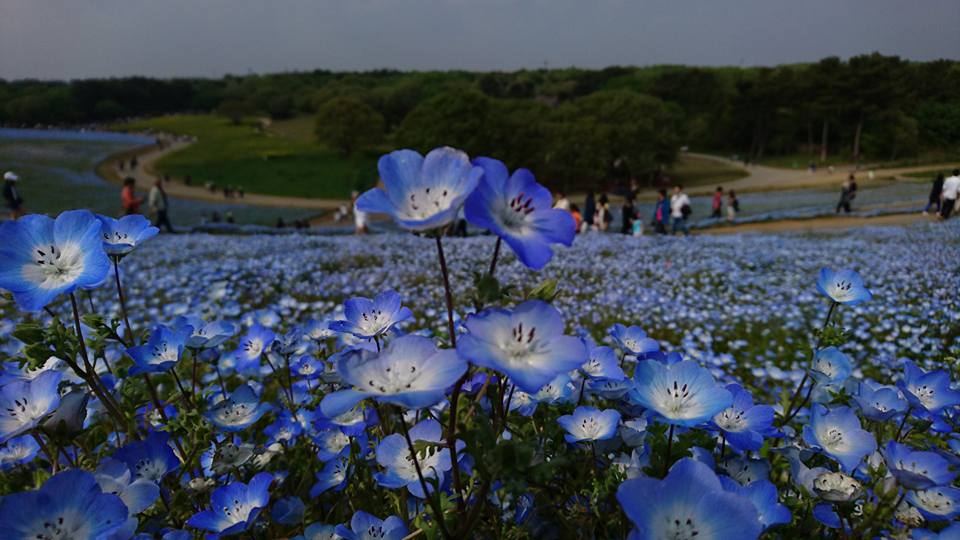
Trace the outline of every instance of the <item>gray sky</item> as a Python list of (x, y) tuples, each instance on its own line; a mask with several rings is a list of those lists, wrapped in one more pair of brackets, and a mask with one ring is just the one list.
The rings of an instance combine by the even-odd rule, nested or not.
[(960, 57), (960, 0), (668, 0), (646, 1), (611, 0), (0, 0), (0, 78), (74, 78), (132, 75), (171, 76), (219, 76), (225, 73), (270, 72), (313, 69), (362, 70), (375, 68), (484, 70), (574, 66), (593, 67), (671, 63), (706, 65), (764, 65), (815, 60), (828, 55), (846, 56), (874, 51), (920, 60)]

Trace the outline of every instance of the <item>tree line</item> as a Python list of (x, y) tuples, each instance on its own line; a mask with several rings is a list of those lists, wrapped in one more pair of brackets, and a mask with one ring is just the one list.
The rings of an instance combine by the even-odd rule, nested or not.
[(512, 167), (525, 166), (564, 185), (634, 178), (650, 182), (675, 160), (681, 147), (736, 154), (753, 161), (780, 155), (798, 156), (813, 163), (838, 158), (855, 162), (897, 160), (930, 154), (955, 157), (960, 149), (960, 61), (913, 62), (876, 53), (843, 60), (832, 56), (816, 63), (754, 68), (713, 68), (678, 66), (612, 67), (600, 70), (544, 69), (509, 72), (404, 72), (389, 70), (362, 72), (317, 71), (201, 79), (156, 79), (139, 77), (68, 81), (0, 81), (0, 125), (79, 124), (181, 112), (217, 112), (235, 120), (255, 114), (280, 119), (304, 115), (315, 115), (318, 139), (345, 153), (367, 152), (389, 145), (427, 150), (441, 143), (460, 147), (473, 154), (497, 155)]

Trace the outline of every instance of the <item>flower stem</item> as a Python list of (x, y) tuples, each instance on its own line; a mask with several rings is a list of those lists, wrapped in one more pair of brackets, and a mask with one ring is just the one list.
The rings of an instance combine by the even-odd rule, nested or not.
[(912, 407), (908, 407), (907, 411), (904, 414), (903, 420), (901, 421), (899, 425), (894, 439), (896, 442), (900, 442), (902, 431), (909, 417)]
[[(446, 527), (445, 521), (439, 501), (431, 497), (427, 484), (424, 478), (420, 464), (405, 420), (402, 413), (399, 414), (400, 422), (404, 437), (407, 443), (411, 458), (413, 462), (417, 476), (425, 497), (433, 509), (434, 516), (444, 538), (451, 538), (450, 534)], [(440, 495), (440, 491), (436, 489), (438, 498)]]
[[(455, 441), (456, 441), (458, 403), (462, 385), (467, 379), (471, 370), (467, 369), (455, 384), (451, 393), (450, 402), (450, 418), (447, 433), (447, 444), (451, 457), (453, 486), (456, 493), (458, 511), (462, 512), (466, 509), (463, 497), (463, 489), (460, 474)], [(437, 235), (436, 241), (438, 256), (443, 282), (448, 322), (448, 328), (451, 346), (456, 349), (456, 334), (453, 316), (453, 298), (450, 285), (448, 269), (440, 235)]]
[(664, 470), (663, 472), (665, 478), (669, 471), (670, 467), (670, 463), (672, 450), (672, 446), (674, 430), (674, 424), (671, 424), (669, 430), (667, 438), (668, 439), (667, 444), (666, 454), (664, 460)]
[[(812, 393), (813, 385), (809, 388), (805, 398), (794, 411), (795, 402), (800, 395), (804, 386), (809, 379), (809, 373), (805, 372), (801, 382), (791, 397), (783, 418), (779, 424), (782, 426), (789, 422), (805, 405)], [(817, 342), (813, 350), (814, 356), (822, 345), (824, 333), (830, 321), (832, 315), (838, 303), (832, 300), (820, 331)]]
[(119, 257), (111, 257), (113, 262), (115, 278), (121, 312), (125, 325), (127, 335), (131, 342), (133, 341), (133, 335), (131, 326), (129, 321), (125, 304), (125, 298), (119, 273)]
[(496, 241), (495, 247), (491, 261), (488, 274), (493, 277), (495, 273), (499, 255), (502, 241), (502, 239), (499, 235)]

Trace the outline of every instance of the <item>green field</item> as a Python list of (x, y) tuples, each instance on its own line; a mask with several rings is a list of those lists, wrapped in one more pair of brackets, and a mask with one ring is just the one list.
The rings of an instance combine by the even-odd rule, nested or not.
[(189, 147), (166, 156), (156, 163), (157, 171), (178, 178), (190, 175), (195, 186), (211, 182), (218, 186), (242, 187), (246, 192), (309, 198), (348, 198), (352, 190), (362, 190), (373, 186), (376, 177), (375, 154), (348, 157), (324, 147), (313, 139), (311, 118), (282, 122), (263, 131), (255, 119), (234, 126), (228, 119), (210, 115), (172, 115), (134, 122), (115, 127), (129, 131), (149, 130), (194, 136), (198, 141)]
[(747, 172), (743, 169), (713, 160), (704, 158), (681, 154), (678, 158), (677, 162), (666, 171), (672, 182), (689, 188), (697, 186), (719, 184), (747, 176)]

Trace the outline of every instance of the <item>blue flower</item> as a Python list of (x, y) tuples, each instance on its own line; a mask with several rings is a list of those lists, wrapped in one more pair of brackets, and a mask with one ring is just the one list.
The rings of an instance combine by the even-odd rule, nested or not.
[(617, 498), (627, 516), (636, 527), (636, 531), (631, 538), (642, 539), (683, 538), (707, 538), (715, 540), (736, 540), (758, 538), (762, 530), (760, 519), (754, 504), (749, 498), (725, 490), (715, 473), (706, 465), (690, 458), (683, 458), (674, 465), (663, 480), (642, 476), (623, 482), (617, 490)]
[(395, 325), (411, 317), (412, 313), (409, 308), (401, 306), (401, 296), (392, 289), (381, 293), (373, 300), (363, 297), (351, 298), (344, 303), (344, 314), (347, 320), (335, 321), (329, 327), (336, 331), (349, 333), (361, 338), (373, 338), (383, 335)]
[(300, 523), (303, 519), (306, 509), (305, 505), (299, 497), (293, 496), (280, 499), (275, 503), (271, 512), (271, 516), (275, 522), (285, 525), (295, 525)]
[(575, 221), (569, 211), (552, 208), (553, 200), (549, 190), (537, 183), (532, 173), (526, 169), (518, 169), (511, 175), (503, 163), (494, 159), (482, 157), (474, 160), (474, 165), (483, 168), (483, 176), (477, 187), (467, 199), (464, 207), (466, 220), (474, 225), (488, 230), (504, 240), (513, 250), (522, 263), (531, 269), (540, 269), (548, 263), (552, 256), (551, 244), (556, 243), (572, 246), (576, 231)]
[(714, 416), (713, 423), (721, 430), (730, 446), (739, 452), (756, 451), (762, 447), (764, 436), (769, 434), (772, 429), (775, 414), (773, 407), (765, 405), (754, 405), (752, 396), (740, 386), (735, 384), (731, 384), (726, 387), (733, 397), (733, 404)]
[(948, 461), (937, 453), (924, 451), (914, 451), (905, 445), (889, 440), (883, 451), (884, 459), (890, 472), (905, 489), (925, 489), (940, 485), (950, 484), (957, 473), (950, 470)]
[(101, 234), (104, 250), (111, 256), (121, 257), (131, 252), (135, 247), (158, 234), (159, 229), (151, 225), (150, 221), (140, 214), (133, 214), (116, 219), (102, 215), (95, 216), (101, 223)]
[(634, 373), (634, 387), (628, 396), (635, 402), (659, 414), (668, 423), (685, 426), (693, 426), (709, 420), (732, 404), (733, 398), (730, 392), (718, 384), (708, 370), (698, 365), (695, 361), (687, 360), (668, 365), (655, 360), (645, 360), (638, 363)]
[(587, 343), (588, 353), (588, 360), (581, 365), (581, 370), (588, 376), (593, 379), (601, 379), (624, 380), (626, 376), (620, 366), (618, 360), (616, 353), (612, 348), (605, 346), (591, 346)]
[(316, 483), (312, 486), (309, 494), (311, 498), (316, 498), (328, 490), (341, 491), (346, 487), (350, 471), (349, 463), (347, 457), (342, 457), (327, 462), (322, 470), (315, 473)]
[[(373, 474), (379, 485), (391, 489), (406, 487), (412, 495), (421, 499), (426, 498), (421, 485), (404, 436), (400, 434), (392, 434), (383, 438), (376, 450), (376, 460), (387, 471)], [(410, 440), (415, 444), (419, 441), (434, 443), (416, 455), (425, 479), (435, 479), (442, 484), (444, 473), (452, 468), (449, 448), (438, 448), (443, 442), (442, 428), (439, 422), (433, 419), (425, 419), (409, 429)], [(458, 451), (463, 449), (464, 443), (458, 441)]]
[(184, 348), (193, 329), (189, 326), (183, 326), (175, 330), (162, 325), (154, 328), (146, 344), (126, 349), (127, 354), (133, 359), (134, 365), (129, 369), (128, 375), (136, 375), (146, 373), (158, 373), (167, 371), (173, 368), (180, 359)]
[(191, 333), (186, 344), (189, 347), (196, 349), (207, 349), (217, 347), (234, 335), (236, 331), (235, 325), (221, 321), (216, 321), (208, 323), (199, 317), (187, 316), (181, 316), (176, 319), (172, 326), (177, 329), (186, 328), (191, 328)]
[(812, 513), (815, 519), (827, 527), (835, 529), (840, 529), (843, 525), (839, 516), (831, 504), (822, 503), (815, 506)]
[(572, 415), (565, 415), (558, 418), (557, 422), (567, 433), (564, 437), (568, 443), (599, 441), (611, 439), (617, 434), (617, 430), (620, 420), (620, 413), (613, 409), (609, 409), (601, 411), (593, 407), (585, 406), (576, 407)]
[(150, 432), (145, 440), (132, 442), (119, 449), (114, 453), (113, 458), (126, 464), (135, 479), (144, 479), (159, 484), (167, 474), (179, 469), (180, 463), (169, 443), (170, 436), (167, 432)]
[(827, 268), (820, 269), (817, 285), (818, 290), (834, 302), (851, 305), (870, 300), (872, 296), (869, 290), (865, 287), (861, 278), (855, 271), (848, 269), (842, 269), (837, 271)]
[(272, 474), (264, 472), (253, 477), (247, 485), (241, 482), (235, 482), (217, 489), (211, 494), (211, 509), (194, 514), (186, 524), (192, 527), (225, 536), (241, 533), (249, 529), (257, 519), (260, 513), (269, 504), (269, 488), (273, 478)]
[(144, 478), (133, 478), (129, 467), (121, 461), (109, 458), (100, 463), (95, 473), (95, 479), (104, 493), (112, 493), (120, 497), (131, 516), (138, 514), (149, 508), (159, 497), (159, 488), (156, 483)]
[(336, 533), (336, 526), (320, 523), (312, 523), (306, 527), (302, 536), (294, 537), (294, 540), (339, 540), (343, 538)]
[(616, 322), (609, 330), (609, 334), (620, 349), (626, 354), (640, 356), (659, 351), (659, 343), (654, 339), (647, 337), (646, 333), (638, 326), (630, 326), (628, 327)]
[[(350, 450), (350, 436), (343, 432), (339, 427), (319, 431), (313, 439), (318, 451), (317, 456), (320, 461), (328, 461), (342, 456)], [(362, 432), (360, 438), (361, 447), (365, 446), (365, 438)]]
[(58, 474), (47, 480), (39, 490), (11, 494), (0, 499), (0, 539), (69, 538), (97, 540), (107, 538), (125, 524), (129, 515), (127, 509), (119, 497), (113, 494), (103, 493), (92, 474), (78, 469), (71, 469)]
[(0, 470), (6, 471), (20, 464), (31, 462), (39, 450), (39, 446), (35, 439), (29, 435), (22, 436), (10, 439), (0, 446)]
[(939, 413), (942, 409), (960, 404), (960, 392), (952, 389), (949, 373), (943, 369), (927, 372), (916, 366), (910, 361), (904, 361), (904, 377), (895, 383), (912, 406), (920, 408), (934, 414)]
[(483, 169), (472, 166), (467, 155), (461, 151), (447, 147), (433, 149), (425, 158), (413, 150), (397, 150), (379, 158), (378, 169), (384, 188), (374, 188), (364, 193), (357, 199), (356, 206), (359, 211), (389, 214), (401, 228), (413, 231), (424, 231), (442, 227), (452, 222), (465, 200), (476, 187), (483, 173)]
[(836, 348), (831, 346), (819, 350), (814, 357), (811, 368), (811, 374), (816, 381), (821, 384), (834, 384), (843, 382), (850, 376), (852, 369), (849, 357)]
[(576, 337), (563, 335), (564, 325), (560, 312), (550, 304), (537, 300), (529, 300), (517, 306), (511, 311), (500, 309), (489, 309), (467, 318), (465, 325), (469, 333), (458, 339), (457, 348), (460, 357), (477, 365), (499, 371), (509, 376), (519, 389), (532, 394), (551, 381), (559, 374), (571, 371), (583, 364), (587, 357), (587, 351), (582, 341)]
[(263, 415), (273, 407), (266, 403), (260, 403), (259, 398), (249, 385), (244, 384), (232, 392), (229, 397), (217, 403), (206, 413), (206, 417), (214, 426), (230, 432), (241, 431), (258, 421)]
[(960, 523), (954, 523), (939, 531), (939, 533), (931, 531), (927, 529), (911, 529), (911, 536), (912, 540), (957, 540), (960, 536)]
[(30, 381), (18, 381), (7, 384), (0, 388), (0, 443), (36, 427), (46, 416), (54, 412), (60, 404), (60, 396), (58, 387), (63, 375), (60, 371), (49, 370), (42, 373)]
[(259, 359), (261, 355), (270, 345), (276, 339), (276, 335), (267, 328), (259, 324), (254, 324), (249, 330), (247, 334), (241, 338), (236, 354), (239, 360), (247, 362)]
[(0, 288), (11, 292), (20, 308), (27, 311), (37, 311), (46, 306), (61, 294), (70, 293), (77, 289), (92, 289), (101, 285), (107, 278), (110, 268), (110, 262), (103, 248), (100, 235), (101, 224), (91, 212), (83, 210), (74, 210), (61, 213), (55, 220), (43, 215), (30, 215), (0, 224)]
[(784, 505), (779, 502), (777, 488), (768, 480), (758, 480), (743, 486), (728, 477), (719, 477), (725, 490), (742, 496), (750, 500), (756, 509), (760, 523), (764, 530), (776, 525), (791, 523), (792, 518), (790, 510)]
[(939, 521), (950, 520), (960, 514), (960, 489), (949, 486), (940, 486), (922, 490), (908, 491), (905, 499), (919, 511), (928, 521)]
[(905, 412), (908, 407), (907, 401), (901, 395), (896, 387), (880, 385), (870, 380), (864, 380), (859, 385), (859, 392), (854, 397), (864, 416), (871, 420), (884, 422), (901, 413)]
[(390, 516), (383, 521), (363, 511), (357, 511), (351, 519), (350, 528), (340, 525), (336, 527), (336, 533), (346, 540), (400, 540), (408, 534), (408, 530), (401, 519), (396, 516)]
[(803, 439), (810, 445), (821, 450), (826, 454), (840, 463), (843, 469), (848, 472), (853, 471), (865, 456), (869, 455), (877, 449), (876, 442), (872, 434), (861, 428), (860, 422), (854, 411), (848, 407), (839, 407), (829, 410), (819, 404), (814, 404), (811, 413), (810, 423), (803, 427)]
[(337, 416), (348, 410), (365, 398), (372, 397), (379, 401), (415, 409), (430, 407), (443, 399), (447, 389), (451, 387), (467, 369), (466, 363), (459, 359), (455, 351), (449, 349), (439, 350), (430, 338), (414, 335), (407, 335), (391, 341), (380, 354), (365, 350), (355, 350), (352, 354), (342, 355), (337, 364), (337, 369), (343, 380), (354, 388), (325, 395), (320, 406), (322, 413), (329, 417)]

